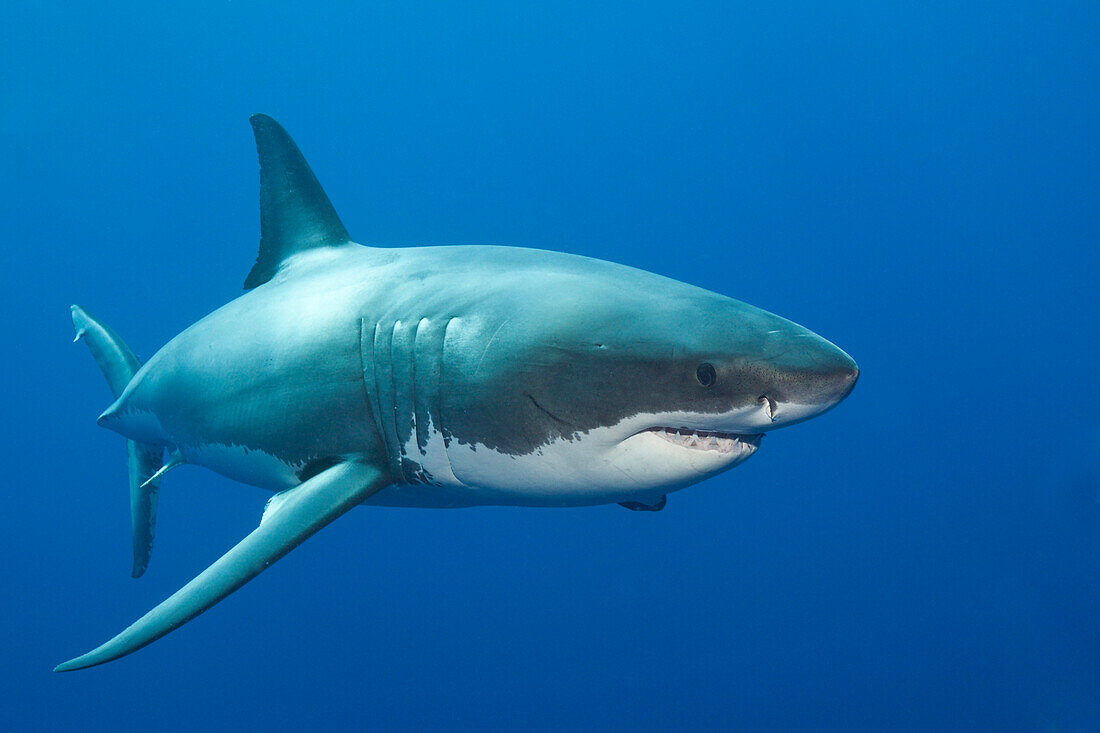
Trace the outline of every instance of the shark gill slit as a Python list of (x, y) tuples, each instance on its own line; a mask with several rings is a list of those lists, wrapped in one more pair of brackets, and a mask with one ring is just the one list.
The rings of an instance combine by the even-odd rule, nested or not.
[[(443, 413), (443, 396), (446, 384), (446, 363), (447, 343), (452, 327), (459, 319), (455, 317), (449, 317), (443, 320), (441, 327), (437, 328), (438, 335), (433, 337), (427, 345), (427, 354), (432, 367), (427, 376), (431, 384), (426, 405), (426, 409), (429, 416), (429, 422), (426, 426), (426, 432), (434, 428), (439, 435), (442, 450), (439, 459), (446, 475), (457, 481), (449, 453), (451, 442)], [(430, 441), (430, 435), (425, 439)]]
[(433, 384), (433, 377), (437, 372), (436, 363), (433, 358), (435, 335), (440, 330), (437, 322), (427, 318), (421, 318), (414, 340), (412, 357), (414, 365), (414, 395), (413, 406), (415, 418), (417, 451), (423, 459), (426, 455), (432, 427), (431, 406), (438, 393), (438, 385)]
[(397, 341), (401, 323), (399, 319), (394, 321), (390, 329), (390, 337), (388, 343), (389, 383), (389, 403), (392, 414), (394, 459), (402, 470), (400, 475), (404, 476), (404, 467), (401, 462), (404, 451), (401, 439), (401, 433), (399, 427), (399, 408), (397, 386), (397, 371), (399, 363), (399, 354), (395, 352), (397, 348)]
[(401, 342), (403, 332), (401, 319), (397, 319), (392, 324), (389, 343), (390, 389), (389, 393), (392, 412), (394, 459), (400, 470), (400, 476), (408, 483), (408, 472), (404, 459), (405, 450), (402, 435), (403, 408), (398, 371), (404, 366), (402, 357)]
[(395, 362), (402, 371), (400, 382), (395, 368), (394, 374), (395, 386), (396, 402), (399, 406), (398, 413), (395, 417), (395, 424), (408, 427), (407, 437), (400, 429), (398, 433), (405, 479), (411, 483), (424, 483), (423, 468), (418, 456), (409, 454), (408, 448), (410, 441), (416, 441), (418, 427), (416, 417), (417, 382), (416, 377), (415, 344), (421, 321), (417, 319), (410, 324), (403, 322), (392, 343), (398, 354)]
[[(451, 317), (447, 320), (444, 330), (440, 352), (439, 385), (439, 394), (442, 395), (448, 383), (446, 371), (447, 360), (446, 358), (448, 341), (451, 336), (451, 328), (459, 319), (455, 317)], [(449, 466), (451, 465), (449, 450), (452, 442), (447, 426), (442, 397), (439, 398), (437, 407), (439, 418), (439, 429), (443, 438), (445, 455)]]
[[(366, 325), (365, 318), (359, 318), (359, 344), (360, 366), (365, 403), (371, 412), (371, 419), (375, 425), (379, 438), (382, 442), (382, 447), (385, 451), (384, 430), (379, 410), (379, 404), (376, 393), (376, 370), (373, 358), (368, 358), (366, 336)], [(370, 346), (373, 352), (374, 334), (372, 330)]]
[(392, 385), (392, 366), (390, 356), (393, 333), (392, 328), (384, 328), (380, 322), (375, 325), (372, 352), (372, 359), (374, 363), (375, 387), (382, 429), (381, 436), (384, 450), (394, 478), (398, 479), (402, 476), (394, 416)]
[(418, 395), (418, 391), (416, 355), (416, 342), (423, 319), (419, 319), (415, 324), (409, 342), (407, 356), (409, 367), (409, 393), (408, 408), (410, 424), (410, 439), (403, 442), (403, 452), (410, 440), (417, 446), (416, 454), (419, 454), (418, 443), (418, 436), (420, 428), (417, 418), (416, 404)]

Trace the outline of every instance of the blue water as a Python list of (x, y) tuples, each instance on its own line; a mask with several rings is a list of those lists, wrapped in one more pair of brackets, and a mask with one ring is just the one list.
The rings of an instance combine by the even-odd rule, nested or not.
[[(194, 3), (8, 2), (0, 12), (0, 106), (5, 485), (1, 520), (2, 730), (521, 730), (1100, 731), (1100, 389), (1098, 385), (1099, 5), (1090, 2), (770, 3), (336, 3), (247, 2)], [(154, 558), (145, 578), (131, 580), (123, 442), (93, 422), (111, 398), (85, 347), (72, 345), (67, 306), (77, 301), (114, 326), (144, 358), (200, 316), (238, 295), (258, 246), (257, 167), (247, 116), (259, 110), (276, 116), (296, 137), (355, 239), (372, 245), (502, 243), (563, 250), (623, 262), (723, 292), (796, 320), (840, 345), (860, 362), (863, 377), (851, 398), (829, 415), (769, 436), (757, 456), (729, 473), (671, 496), (665, 511), (647, 515), (612, 506), (582, 509), (354, 510), (206, 615), (133, 656), (92, 670), (56, 676), (51, 667), (102, 642), (180, 586), (255, 526), (267, 494), (188, 466), (164, 480)]]

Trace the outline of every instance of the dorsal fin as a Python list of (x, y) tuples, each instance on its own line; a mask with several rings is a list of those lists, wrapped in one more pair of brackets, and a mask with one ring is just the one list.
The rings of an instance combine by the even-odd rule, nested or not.
[(282, 126), (272, 118), (263, 114), (256, 114), (249, 118), (254, 131), (260, 165), (261, 192), (260, 197), (261, 221), (261, 239), (258, 257), (244, 284), (244, 289), (250, 289), (269, 281), (285, 259), (304, 250), (339, 245), (349, 242), (350, 238), (335, 210), (297, 146)]

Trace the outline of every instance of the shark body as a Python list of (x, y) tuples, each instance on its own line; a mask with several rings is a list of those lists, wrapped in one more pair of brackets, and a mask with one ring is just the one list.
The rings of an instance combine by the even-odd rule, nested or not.
[(572, 506), (619, 503), (633, 510), (663, 508), (666, 494), (733, 467), (755, 453), (765, 432), (819, 415), (847, 397), (859, 373), (845, 352), (803, 327), (739, 301), (634, 268), (562, 253), (509, 247), (470, 246), (381, 249), (353, 243), (296, 145), (274, 119), (256, 114), (252, 119), (261, 165), (261, 249), (243, 294), (178, 335), (143, 366), (115, 333), (74, 305), (74, 324), (91, 349), (117, 398), (98, 422), (128, 438), (135, 577), (145, 570), (151, 550), (158, 481), (167, 469), (183, 463), (205, 466), (231, 478), (275, 491), (256, 530), (186, 586), (106, 644), (57, 668), (60, 672), (108, 662), (146, 645), (212, 606), (330, 521), (358, 504), (450, 508), (475, 505)]

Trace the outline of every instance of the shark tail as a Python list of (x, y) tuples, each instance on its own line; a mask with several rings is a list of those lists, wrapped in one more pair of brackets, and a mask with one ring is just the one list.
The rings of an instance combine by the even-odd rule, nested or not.
[[(152, 550), (159, 483), (163, 470), (164, 447), (127, 440), (133, 552), (132, 577), (139, 577), (146, 571)], [(75, 341), (84, 340), (105, 377), (115, 398), (119, 397), (141, 366), (141, 362), (127, 345), (112, 329), (98, 321), (76, 304), (71, 309), (76, 336)]]

